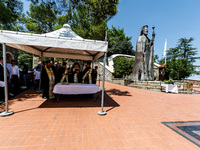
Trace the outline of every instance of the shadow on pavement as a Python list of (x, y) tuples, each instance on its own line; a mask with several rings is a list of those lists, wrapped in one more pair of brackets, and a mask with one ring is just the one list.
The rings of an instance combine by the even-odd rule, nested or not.
[(113, 89), (105, 91), (110, 95), (124, 96), (133, 96), (129, 93), (131, 92), (125, 91), (121, 91), (117, 89)]
[[(10, 106), (17, 102), (18, 101), (24, 101), (29, 100), (33, 101), (30, 99), (38, 97), (38, 94), (34, 91), (30, 89), (29, 89), (27, 90), (26, 90), (23, 92), (17, 95), (11, 99), (8, 100), (8, 108), (10, 111)], [(1, 105), (0, 103), (0, 112), (6, 111), (5, 110), (5, 104), (3, 101)]]
[[(47, 100), (40, 105), (39, 108), (57, 108), (74, 107), (80, 107), (78, 108), (85, 107), (101, 107), (101, 97), (97, 98), (97, 99), (95, 102), (93, 97), (85, 95), (62, 95), (59, 101), (56, 101), (54, 104), (53, 100)], [(104, 107), (116, 107), (121, 106), (116, 102), (107, 94), (105, 94)]]

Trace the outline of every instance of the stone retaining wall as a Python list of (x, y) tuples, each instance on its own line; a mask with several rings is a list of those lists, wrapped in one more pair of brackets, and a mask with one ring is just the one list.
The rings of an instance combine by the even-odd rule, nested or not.
[[(97, 69), (98, 74), (97, 79), (98, 81), (100, 77), (100, 80), (102, 80), (103, 74), (103, 66), (98, 62), (94, 62), (93, 66), (94, 64), (94, 66), (98, 66), (98, 71)], [(105, 80), (111, 82), (112, 82), (112, 78), (113, 78), (112, 72), (111, 72), (107, 69), (105, 67)]]
[[(123, 85), (137, 88), (146, 89), (157, 91), (166, 90), (163, 88), (161, 88), (161, 84), (165, 82), (157, 81), (134, 81), (121, 78), (114, 78), (113, 74), (107, 69), (105, 69), (105, 80), (109, 82), (121, 85)], [(175, 79), (174, 84), (177, 85), (179, 93), (186, 93), (190, 92), (190, 94), (193, 90), (193, 84), (198, 85), (200, 85), (200, 81), (189, 81), (185, 79), (183, 80), (176, 80)], [(98, 66), (98, 74), (97, 81), (99, 81), (99, 77), (101, 81), (102, 80), (103, 70), (103, 66), (98, 62), (96, 62), (92, 65), (97, 66)]]
[[(165, 92), (165, 88), (163, 88), (165, 87), (161, 88), (161, 84), (165, 83), (161, 81), (138, 81), (124, 80), (124, 85), (137, 88), (146, 89), (157, 91), (161, 91), (164, 90)], [(177, 85), (179, 93), (186, 93), (190, 92), (189, 93), (193, 92), (193, 84), (187, 82), (179, 81), (175, 81), (174, 84)]]
[(148, 89), (157, 91), (161, 91), (161, 82), (159, 81), (136, 81), (126, 80), (124, 81), (126, 86), (134, 87), (144, 89)]
[(125, 80), (122, 78), (112, 78), (112, 81), (111, 82), (116, 84), (123, 85), (125, 84)]
[(200, 81), (196, 80), (186, 79), (182, 79), (182, 82), (192, 83), (191, 84), (200, 86)]

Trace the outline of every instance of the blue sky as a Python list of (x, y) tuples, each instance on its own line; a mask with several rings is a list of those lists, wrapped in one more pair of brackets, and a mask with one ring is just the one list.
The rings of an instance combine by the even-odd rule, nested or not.
[[(199, 8), (200, 4), (200, 0), (120, 0), (120, 4), (118, 6), (119, 11), (116, 16), (113, 17), (108, 23), (109, 27), (113, 26), (121, 28), (124, 28), (125, 32), (127, 36), (132, 36), (132, 43), (135, 50), (135, 48), (137, 39), (139, 35), (141, 27), (144, 25), (149, 25), (149, 33), (148, 37), (151, 38), (152, 36), (152, 27), (154, 24), (155, 28), (156, 37), (155, 40), (155, 54), (159, 54), (159, 58), (163, 58), (162, 57), (164, 46), (165, 39), (167, 39), (167, 49), (170, 48), (175, 47), (178, 41), (178, 39), (186, 37), (187, 38), (193, 37), (194, 39), (193, 43), (193, 47), (196, 47), (198, 51), (198, 56), (200, 56), (200, 10)], [(22, 0), (24, 3), (24, 10), (27, 10), (29, 8), (29, 4), (26, 0)]]

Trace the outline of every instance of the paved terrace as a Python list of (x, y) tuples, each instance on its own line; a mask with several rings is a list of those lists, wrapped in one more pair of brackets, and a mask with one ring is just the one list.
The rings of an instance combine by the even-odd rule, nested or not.
[[(115, 149), (123, 150), (127, 149), (134, 150), (195, 150), (199, 149), (198, 141), (195, 143), (190, 141), (166, 126), (161, 122), (188, 121), (200, 121), (200, 94), (170, 94), (133, 88), (114, 84), (106, 82), (105, 110), (107, 111), (107, 116), (98, 116), (97, 113), (100, 109), (100, 101), (94, 102), (92, 98), (85, 98), (78, 96), (65, 96), (61, 97), (60, 102), (53, 103), (51, 100), (45, 100), (39, 95), (30, 90), (18, 95), (15, 100), (9, 101), (9, 109), (16, 113), (12, 116), (0, 118), (0, 149), (21, 149), (19, 150), (27, 149), (42, 150), (40, 149), (77, 150), (110, 150)], [(3, 111), (3, 106), (1, 106), (0, 111)], [(195, 131), (198, 136), (200, 131)]]

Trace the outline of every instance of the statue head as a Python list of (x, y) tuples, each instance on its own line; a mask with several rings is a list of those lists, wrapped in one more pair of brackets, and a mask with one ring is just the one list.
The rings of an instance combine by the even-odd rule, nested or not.
[(141, 29), (140, 35), (147, 35), (148, 33), (148, 25), (144, 25)]

